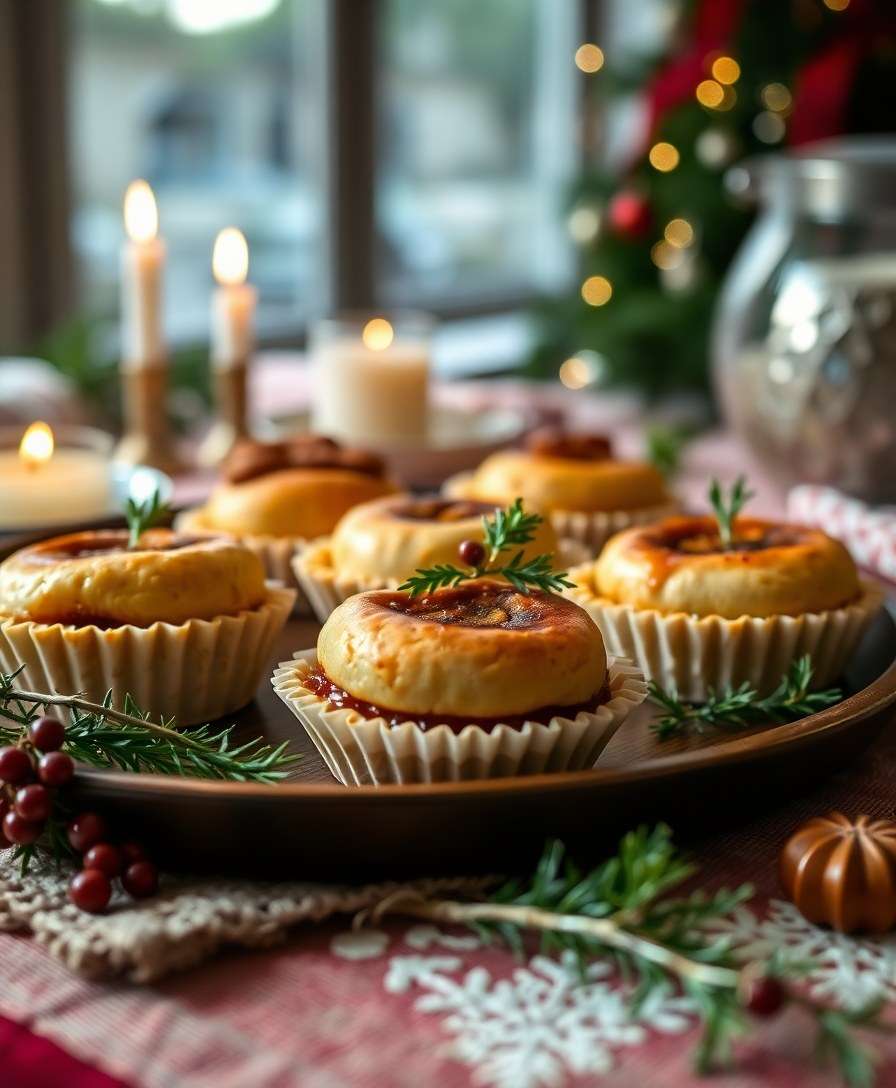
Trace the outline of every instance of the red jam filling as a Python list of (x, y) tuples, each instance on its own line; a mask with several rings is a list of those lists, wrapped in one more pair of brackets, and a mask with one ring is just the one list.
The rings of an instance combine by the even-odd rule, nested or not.
[(546, 725), (556, 716), (574, 718), (581, 711), (593, 712), (596, 706), (608, 700), (610, 691), (606, 685), (589, 701), (567, 706), (555, 705), (538, 708), (524, 714), (503, 715), (499, 718), (470, 718), (436, 714), (421, 715), (385, 708), (356, 698), (333, 682), (320, 667), (315, 667), (302, 681), (304, 687), (328, 703), (331, 709), (348, 709), (356, 711), (366, 719), (383, 718), (390, 727), (395, 727), (411, 720), (423, 731), (445, 724), (453, 733), (458, 734), (469, 725), (474, 725), (489, 733), (499, 724), (504, 724), (513, 729), (521, 730), (526, 721), (535, 721)]

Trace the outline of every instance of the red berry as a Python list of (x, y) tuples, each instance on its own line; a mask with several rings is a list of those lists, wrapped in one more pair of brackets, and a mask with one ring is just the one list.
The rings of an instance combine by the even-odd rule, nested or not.
[(111, 878), (118, 876), (122, 870), (122, 857), (120, 851), (112, 844), (101, 842), (90, 848), (83, 857), (83, 869), (96, 869), (101, 871)]
[(154, 864), (147, 861), (140, 861), (129, 866), (122, 877), (122, 885), (126, 892), (137, 899), (152, 897), (158, 890), (158, 872)]
[(12, 785), (20, 784), (30, 779), (33, 775), (33, 765), (27, 752), (20, 748), (8, 746), (0, 749), (0, 780)]
[(759, 974), (745, 980), (742, 990), (742, 1004), (754, 1015), (763, 1018), (772, 1017), (782, 1008), (787, 999), (787, 991), (779, 979), (767, 975)]
[(458, 547), (458, 553), (461, 561), (470, 566), (476, 568), (482, 566), (486, 557), (485, 547), (480, 542), (473, 540), (463, 540)]
[(69, 897), (73, 904), (82, 910), (92, 913), (101, 913), (109, 903), (112, 893), (112, 885), (108, 876), (103, 872), (97, 869), (87, 869), (76, 874), (71, 881), (69, 888)]
[(24, 786), (17, 791), (14, 804), (15, 810), (24, 820), (39, 822), (44, 821), (48, 818), (51, 808), (51, 798), (46, 788), (42, 785), (35, 783)]
[(38, 839), (43, 829), (42, 823), (29, 821), (20, 816), (15, 810), (6, 813), (3, 819), (2, 826), (3, 833), (7, 840), (16, 845), (30, 845)]
[(74, 762), (68, 754), (58, 751), (54, 751), (41, 756), (38, 765), (38, 776), (41, 782), (48, 786), (59, 787), (66, 785), (73, 778), (75, 767)]
[(65, 737), (65, 727), (59, 719), (51, 716), (42, 716), (32, 723), (29, 728), (29, 734), (31, 741), (38, 750), (45, 753), (54, 752), (62, 747)]
[(138, 862), (147, 860), (146, 852), (140, 844), (132, 841), (120, 843), (118, 848), (121, 855), (123, 866), (127, 868)]
[(91, 812), (81, 814), (71, 821), (67, 828), (69, 842), (73, 849), (81, 854), (85, 853), (93, 846), (106, 838), (106, 824), (98, 814)]

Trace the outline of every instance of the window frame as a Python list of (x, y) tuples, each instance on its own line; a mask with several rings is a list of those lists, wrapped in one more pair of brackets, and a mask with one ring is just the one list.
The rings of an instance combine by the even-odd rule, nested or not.
[[(6, 166), (0, 170), (0, 194), (12, 197), (0, 201), (0, 237), (9, 234), (7, 273), (18, 265), (26, 274), (9, 273), (11, 283), (0, 318), (20, 348), (48, 331), (71, 310), (74, 299), (72, 271), (74, 264), (69, 228), (70, 163), (65, 151), (68, 103), (66, 61), (70, 30), (67, 5), (11, 4), (0, 6), (0, 28), (5, 45), (12, 88), (0, 120), (0, 146)], [(375, 150), (377, 87), (377, 39), (382, 0), (314, 0), (321, 54), (325, 107), (320, 158), (327, 226), (322, 256), (325, 285), (323, 308), (332, 313), (387, 305), (376, 293)], [(438, 299), (426, 308), (440, 319), (472, 317), (517, 310), (532, 302), (538, 292), (515, 288), (467, 299)], [(576, 0), (580, 40), (595, 40), (600, 25), (602, 0)], [(261, 336), (261, 346), (304, 343), (306, 331), (299, 318), (294, 329)], [(588, 80), (581, 78), (575, 91), (580, 108), (589, 98)], [(589, 140), (580, 138), (577, 158), (585, 165)]]

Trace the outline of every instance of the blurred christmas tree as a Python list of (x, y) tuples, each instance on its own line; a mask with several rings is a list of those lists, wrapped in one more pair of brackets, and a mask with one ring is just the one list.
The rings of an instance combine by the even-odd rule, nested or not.
[(738, 159), (786, 145), (793, 146), (844, 133), (893, 131), (892, 94), (896, 73), (896, 1), (887, 0), (685, 0), (675, 6), (675, 26), (665, 53), (617, 68), (595, 43), (584, 44), (576, 53), (576, 63), (592, 82), (598, 106), (605, 111), (613, 97), (643, 93), (647, 104), (643, 141), (621, 170), (609, 171), (592, 165), (576, 184), (568, 212), (568, 229), (581, 254), (581, 282), (573, 297), (546, 301), (536, 311), (538, 345), (529, 368), (539, 377), (559, 377), (573, 389), (596, 383), (635, 385), (649, 395), (706, 385), (708, 333), (713, 306), (722, 278), (748, 226), (751, 214), (726, 192), (723, 174)]

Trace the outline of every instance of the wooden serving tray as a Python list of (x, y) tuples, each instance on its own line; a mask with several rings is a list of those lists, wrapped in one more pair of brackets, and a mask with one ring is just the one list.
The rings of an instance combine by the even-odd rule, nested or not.
[[(662, 820), (671, 824), (679, 834), (710, 829), (768, 808), (782, 793), (790, 797), (859, 752), (896, 713), (896, 622), (884, 611), (869, 631), (842, 681), (849, 696), (840, 704), (794, 723), (734, 734), (716, 734), (690, 741), (659, 741), (647, 726), (654, 711), (645, 704), (622, 725), (593, 770), (472, 782), (409, 786), (343, 787), (333, 779), (297, 721), (275, 695), (266, 676), (254, 702), (236, 717), (240, 738), (262, 736), (273, 744), (285, 740), (304, 758), (287, 781), (271, 786), (207, 782), (181, 778), (83, 770), (76, 777), (77, 804), (100, 808), (144, 841), (166, 867), (284, 879), (327, 878), (343, 880), (508, 870), (531, 861), (548, 837), (557, 836), (582, 854), (596, 853), (610, 839), (638, 823)], [(270, 667), (315, 644), (319, 625), (294, 619), (285, 628)]]

